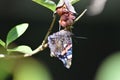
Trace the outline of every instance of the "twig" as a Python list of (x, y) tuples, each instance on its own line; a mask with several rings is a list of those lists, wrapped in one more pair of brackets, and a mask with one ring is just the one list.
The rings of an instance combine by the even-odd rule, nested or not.
[(39, 47), (32, 51), (32, 53), (23, 55), (14, 55), (4, 54), (0, 54), (0, 58), (19, 58), (28, 57), (33, 55), (39, 52), (45, 50), (43, 49), (47, 48), (48, 44), (47, 43), (43, 45), (40, 45)]
[(56, 18), (56, 16), (54, 16), (51, 24), (49, 29), (48, 30), (48, 31), (41, 45), (34, 50), (33, 51), (31, 54), (25, 54), (24, 57), (32, 56), (33, 55), (39, 52), (44, 50), (48, 45), (46, 42), (48, 37), (51, 32), (55, 22)]
[(55, 22), (56, 18), (56, 16), (54, 14), (52, 22), (49, 29), (48, 30), (48, 31), (42, 43), (43, 46), (46, 42), (48, 37), (51, 32)]
[(25, 54), (24, 57), (28, 57), (33, 55), (39, 52), (44, 50), (44, 49), (48, 47), (48, 44), (47, 43), (43, 45), (40, 45), (39, 47), (32, 51), (33, 52), (29, 54)]
[(25, 56), (21, 55), (14, 55), (4, 54), (0, 54), (0, 59), (3, 58), (7, 58), (5, 59), (10, 58), (14, 59), (13, 58), (15, 59), (16, 58), (23, 58)]
[(78, 19), (79, 21), (81, 17), (86, 13), (87, 9), (86, 9), (75, 19), (74, 23), (78, 21)]
[[(26, 54), (23, 56), (16, 56), (18, 57), (9, 55), (1, 54), (0, 53), (0, 58), (8, 57), (15, 58), (21, 57), (19, 58), (24, 57), (28, 57), (33, 55), (39, 52), (44, 50), (44, 49), (48, 47), (48, 44), (46, 42), (49, 35), (54, 25), (56, 18), (56, 16), (54, 16), (51, 24), (49, 29), (48, 30), (48, 31), (41, 45), (34, 50), (33, 51), (31, 54)], [(74, 23), (78, 21), (85, 13), (87, 10), (86, 8), (75, 20)]]
[[(56, 17), (55, 15), (49, 29), (48, 30), (48, 31), (42, 43), (39, 47), (34, 50), (33, 51), (31, 54), (25, 54), (24, 57), (32, 56), (33, 55), (39, 52), (44, 50), (48, 45), (46, 42), (49, 35), (54, 25), (56, 18)], [(85, 13), (87, 10), (86, 8), (75, 20), (74, 23), (78, 21)]]

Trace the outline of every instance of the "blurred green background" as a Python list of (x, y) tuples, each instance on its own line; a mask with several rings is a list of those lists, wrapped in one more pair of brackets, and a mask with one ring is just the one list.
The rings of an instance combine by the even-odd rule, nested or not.
[[(48, 48), (42, 52), (38, 53), (31, 57), (35, 59), (30, 59), (30, 62), (35, 62), (35, 65), (41, 65), (41, 61), (43, 64), (43, 70), (47, 70), (48, 73), (43, 73), (50, 78), (48, 79), (42, 79), (45, 80), (94, 80), (97, 72), (102, 63), (109, 55), (114, 54), (114, 52), (120, 51), (120, 22), (120, 4), (119, 6), (120, 1), (116, 0), (108, 0), (102, 13), (98, 15), (94, 16), (84, 15), (79, 22), (77, 22), (74, 26), (73, 33), (77, 36), (81, 36), (89, 38), (87, 39), (83, 39), (73, 38), (73, 60), (72, 64), (71, 69), (67, 69), (63, 66), (62, 62), (55, 58), (51, 58), (49, 55), (49, 50)], [(7, 34), (10, 29), (14, 26), (18, 24), (26, 22), (30, 24), (28, 29), (25, 33), (25, 34), (15, 41), (16, 45), (24, 44), (27, 45), (31, 46), (32, 49), (34, 49), (41, 44), (42, 40), (43, 40), (46, 33), (52, 20), (52, 12), (44, 7), (39, 5), (35, 3), (30, 0), (0, 0), (0, 39), (5, 40)], [(19, 73), (16, 73), (15, 78), (18, 80), (17, 78), (18, 74), (23, 74), (22, 69), (26, 70), (25, 74), (30, 73), (26, 68), (28, 65), (28, 69), (31, 69), (32, 66), (36, 68), (36, 66), (35, 67), (33, 63), (29, 64), (29, 60), (25, 60), (27, 64), (29, 65), (25, 64), (24, 59), (19, 59), (24, 61), (23, 62), (23, 67), (21, 64), (21, 67), (18, 67), (14, 70), (18, 70)], [(90, 3), (90, 0), (81, 0), (80, 2), (74, 5), (78, 14), (79, 14), (86, 8), (87, 8)], [(8, 73), (10, 72), (6, 73), (9, 75), (6, 80), (14, 80), (14, 74)], [(52, 33), (58, 31), (58, 21), (56, 21), (54, 28), (52, 32)], [(18, 60), (12, 60), (11, 65), (15, 63), (16, 65)], [(41, 76), (40, 70), (36, 70), (39, 72), (33, 72), (36, 73)], [(0, 66), (3, 66), (2, 60), (0, 60)], [(3, 71), (4, 72), (2, 68), (0, 68), (0, 75)], [(9, 64), (7, 64), (7, 61), (5, 62), (7, 65), (9, 70)], [(41, 70), (41, 68), (37, 67), (37, 68)], [(57, 2), (59, 1), (53, 0)], [(27, 80), (29, 80), (30, 79), (25, 79)], [(25, 80), (24, 79), (20, 79), (23, 80)], [(25, 75), (20, 75), (23, 76)]]
[(52, 78), (49, 71), (45, 65), (41, 62), (39, 62), (32, 58), (22, 58), (16, 59), (18, 58), (14, 59), (10, 58), (6, 58), (4, 59), (0, 59), (0, 80), (52, 80)]

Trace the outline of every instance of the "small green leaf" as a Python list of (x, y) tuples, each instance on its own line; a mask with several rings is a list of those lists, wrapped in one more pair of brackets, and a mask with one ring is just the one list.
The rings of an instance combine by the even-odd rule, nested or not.
[(10, 30), (7, 36), (6, 42), (6, 46), (7, 46), (12, 42), (18, 38), (25, 32), (28, 27), (28, 23), (22, 23), (24, 24), (20, 24), (16, 26)]
[(5, 42), (0, 39), (0, 45), (4, 47), (5, 49)]
[(53, 11), (54, 12), (56, 8), (56, 5), (54, 1), (50, 0), (31, 0), (49, 9)]
[(79, 1), (81, 0), (70, 0), (71, 4), (74, 4), (78, 2)]
[(24, 45), (22, 45), (15, 48), (6, 50), (9, 52), (19, 52), (27, 54), (31, 54), (32, 53), (32, 49), (28, 46)]

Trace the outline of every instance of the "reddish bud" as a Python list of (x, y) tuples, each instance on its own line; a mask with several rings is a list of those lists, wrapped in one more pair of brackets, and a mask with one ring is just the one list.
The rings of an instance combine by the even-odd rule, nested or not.
[(69, 19), (73, 19), (74, 20), (76, 18), (73, 13), (69, 13)]
[(62, 27), (66, 27), (71, 26), (74, 22), (75, 17), (76, 18), (74, 15), (74, 13), (76, 13), (73, 6), (70, 4), (68, 0), (63, 3), (65, 4), (61, 3), (63, 4), (61, 5), (56, 8), (56, 12), (60, 17), (59, 23)]
[(63, 7), (59, 7), (56, 9), (56, 13), (60, 16), (64, 14), (65, 13), (69, 12), (67, 9), (65, 5), (61, 6)]
[(71, 26), (73, 24), (73, 20), (71, 19), (70, 19), (66, 21), (67, 26)]
[(62, 27), (66, 27), (67, 25), (66, 21), (61, 21), (60, 19), (59, 23)]
[(58, 8), (56, 11), (57, 14), (61, 16), (63, 14), (62, 9), (63, 8)]
[(68, 16), (70, 15), (66, 14), (63, 14), (62, 16), (61, 14), (60, 20), (66, 21), (67, 19), (68, 21)]

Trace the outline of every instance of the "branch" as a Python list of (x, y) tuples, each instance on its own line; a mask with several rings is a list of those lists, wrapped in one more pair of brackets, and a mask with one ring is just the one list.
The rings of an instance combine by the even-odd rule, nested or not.
[[(33, 51), (31, 54), (19, 55), (20, 56), (10, 55), (0, 54), (0, 58), (3, 58), (5, 57), (8, 58), (6, 57), (11, 58), (17, 58), (28, 57), (33, 55), (39, 52), (44, 50), (44, 49), (48, 47), (48, 44), (46, 42), (48, 37), (51, 32), (55, 22), (56, 18), (56, 16), (54, 16), (51, 24), (49, 29), (48, 30), (48, 31), (41, 45), (34, 50)], [(76, 22), (86, 13), (87, 9), (85, 9), (75, 20), (73, 24)]]
[(86, 9), (75, 19), (74, 24), (76, 22), (86, 13), (87, 9)]
[(44, 49), (48, 47), (48, 44), (46, 42), (48, 37), (51, 32), (55, 22), (56, 18), (56, 16), (54, 14), (52, 22), (49, 29), (48, 30), (48, 31), (41, 45), (34, 50), (33, 51), (31, 54), (25, 54), (24, 57), (32, 56), (33, 55), (39, 52), (44, 50)]
[[(49, 28), (47, 33), (42, 43), (39, 47), (34, 50), (33, 50), (32, 54), (27, 54), (23, 56), (25, 57), (31, 56), (39, 52), (44, 50), (44, 49), (48, 47), (48, 44), (46, 42), (49, 35), (54, 25), (56, 18), (56, 17), (55, 15), (50, 26), (50, 28)], [(75, 20), (74, 23), (78, 21), (85, 13), (87, 10), (86, 8)]]
[(0, 54), (0, 59), (3, 58), (23, 58), (25, 56), (21, 55), (14, 55), (4, 54)]
[(33, 55), (39, 52), (44, 50), (44, 49), (48, 47), (48, 44), (46, 42), (43, 46), (41, 43), (41, 45), (34, 50), (33, 50), (31, 54), (25, 54), (24, 57), (28, 57)]
[(46, 42), (48, 37), (51, 32), (55, 22), (56, 18), (56, 16), (54, 14), (52, 22), (49, 29), (48, 30), (48, 31), (42, 43), (43, 46)]

